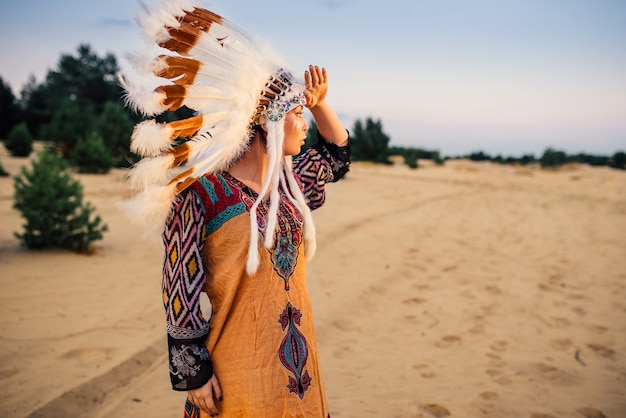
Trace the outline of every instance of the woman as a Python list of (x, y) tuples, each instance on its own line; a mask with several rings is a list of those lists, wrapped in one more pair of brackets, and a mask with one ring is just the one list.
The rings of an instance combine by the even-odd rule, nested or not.
[[(259, 268), (254, 276), (246, 274), (244, 262), (248, 248), (250, 221), (248, 214), (261, 189), (268, 163), (264, 126), (259, 124), (248, 151), (227, 171), (206, 175), (204, 182), (196, 181), (182, 197), (168, 221), (164, 234), (166, 254), (171, 254), (175, 248), (192, 248), (198, 258), (197, 275), (203, 275), (188, 292), (192, 312), (199, 302), (198, 289), (206, 290), (212, 305), (213, 313), (206, 343), (207, 352), (190, 339), (170, 342), (172, 379), (175, 385), (186, 381), (189, 403), (187, 409), (194, 412), (196, 406), (207, 413), (217, 414), (220, 408), (225, 416), (273, 417), (278, 416), (327, 417), (328, 413), (316, 346), (311, 307), (305, 279), (305, 260), (302, 242), (302, 216), (281, 190), (277, 236), (273, 248), (262, 250)], [(322, 139), (295, 162), (295, 172), (298, 177), (314, 171), (315, 177), (311, 181), (303, 180), (305, 196), (315, 196), (308, 201), (313, 208), (321, 205), (325, 181), (336, 181), (348, 168), (347, 133), (324, 99), (327, 86), (326, 71), (312, 66), (304, 78), (311, 83), (306, 93), (308, 106), (315, 118)], [(304, 108), (300, 105), (285, 115), (284, 153), (297, 154), (306, 137), (307, 124), (303, 117)], [(173, 263), (167, 256), (164, 271), (164, 289), (183, 288), (177, 283), (187, 280), (182, 256)], [(169, 325), (177, 322), (172, 294), (164, 290)], [(267, 201), (262, 201), (258, 217), (261, 224), (269, 209)], [(195, 377), (185, 373), (189, 364), (198, 367)], [(184, 355), (181, 346), (201, 348), (194, 351), (190, 347)], [(191, 353), (195, 361), (186, 361), (183, 357)], [(212, 231), (205, 237), (201, 231), (206, 228)], [(245, 211), (231, 208), (245, 204)], [(219, 197), (212, 202), (209, 193)], [(207, 325), (203, 324), (196, 329), (204, 329)]]
[[(264, 54), (259, 54), (259, 45), (218, 15), (196, 6), (173, 7), (171, 1), (161, 8), (148, 13), (143, 25), (159, 45), (179, 55), (158, 56), (150, 67), (154, 74), (171, 82), (154, 90), (159, 99), (146, 104), (143, 96), (127, 85), (130, 103), (148, 113), (177, 110), (183, 103), (199, 111), (193, 118), (161, 125), (144, 121), (133, 134), (132, 149), (146, 157), (134, 170), (130, 180), (143, 191), (129, 205), (130, 213), (141, 219), (162, 219), (165, 207), (163, 297), (166, 314), (171, 382), (174, 389), (188, 391), (185, 416), (266, 417), (329, 417), (314, 330), (312, 310), (305, 277), (305, 260), (315, 251), (314, 230), (310, 210), (323, 205), (325, 184), (340, 179), (349, 169), (348, 133), (325, 100), (328, 88), (327, 71), (311, 65), (304, 75), (304, 86)], [(303, 116), (304, 106), (310, 110), (319, 129), (318, 142), (292, 162), (291, 157), (299, 152), (309, 128)], [(210, 320), (203, 315), (203, 293), (210, 303)], [(172, 144), (171, 140), (188, 135), (192, 140)], [(259, 80), (249, 81), (253, 73)], [(231, 63), (222, 71), (223, 62)]]

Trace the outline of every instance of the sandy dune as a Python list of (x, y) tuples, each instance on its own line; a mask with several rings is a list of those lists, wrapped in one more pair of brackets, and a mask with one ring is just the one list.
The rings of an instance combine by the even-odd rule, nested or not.
[[(309, 278), (332, 417), (431, 417), (618, 418), (626, 415), (626, 172), (577, 165), (555, 171), (454, 161), (439, 168), (424, 162), (419, 170), (356, 164), (346, 179), (330, 188), (326, 206), (316, 212), (319, 252), (309, 267)], [(21, 227), (20, 214), (11, 209), (13, 186), (11, 178), (0, 178), (0, 375), (0, 417), (180, 417), (185, 395), (169, 390), (160, 288), (161, 242), (142, 240), (140, 230), (129, 224), (114, 204), (128, 196), (122, 169), (105, 176), (78, 176), (85, 187), (85, 199), (93, 203), (110, 228), (94, 256), (81, 256), (59, 250), (32, 252), (20, 248), (12, 233)], [(2, 149), (0, 161), (11, 175), (26, 161), (10, 158)]]

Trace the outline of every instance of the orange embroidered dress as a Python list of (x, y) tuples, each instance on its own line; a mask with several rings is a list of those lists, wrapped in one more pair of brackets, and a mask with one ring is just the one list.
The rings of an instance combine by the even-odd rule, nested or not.
[[(170, 376), (174, 390), (187, 390), (201, 387), (216, 373), (223, 392), (223, 401), (219, 403), (221, 417), (313, 417), (328, 418), (329, 414), (317, 348), (311, 303), (306, 282), (302, 216), (281, 190), (278, 223), (274, 245), (269, 251), (260, 245), (260, 265), (255, 276), (247, 275), (245, 266), (250, 235), (249, 211), (257, 196), (255, 192), (226, 172), (204, 175), (181, 195), (168, 219), (163, 235), (166, 250), (163, 271), (163, 293), (168, 335)], [(349, 147), (338, 147), (321, 138), (316, 144), (294, 161), (294, 171), (311, 210), (320, 207), (324, 201), (325, 183), (336, 181), (349, 170)], [(212, 309), (210, 321), (205, 319), (200, 308), (200, 294), (207, 293)], [(258, 211), (259, 230), (264, 233), (268, 202), (264, 201)], [(196, 406), (186, 402), (185, 416), (196, 417), (205, 416)]]

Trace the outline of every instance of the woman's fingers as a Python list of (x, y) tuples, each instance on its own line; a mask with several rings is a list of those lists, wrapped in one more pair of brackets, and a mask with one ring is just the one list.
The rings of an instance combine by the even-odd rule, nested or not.
[(221, 387), (219, 383), (219, 381), (215, 375), (213, 375), (209, 382), (211, 382), (213, 388), (213, 392), (214, 398), (215, 398), (219, 401), (222, 401), (222, 392)]
[(205, 412), (211, 415), (219, 415), (219, 410), (216, 404), (216, 399), (221, 401), (222, 395), (221, 387), (215, 373), (206, 384), (200, 388), (188, 391), (188, 397), (191, 402)]

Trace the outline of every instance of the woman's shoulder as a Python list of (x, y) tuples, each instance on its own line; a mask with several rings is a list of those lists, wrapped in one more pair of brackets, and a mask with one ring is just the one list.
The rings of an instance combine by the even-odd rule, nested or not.
[(238, 194), (238, 190), (230, 184), (222, 173), (207, 173), (197, 179), (190, 187), (200, 198), (204, 202), (210, 201), (213, 205), (234, 195)]

